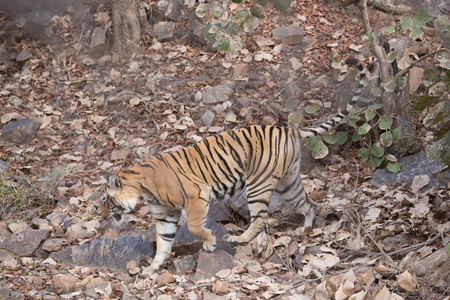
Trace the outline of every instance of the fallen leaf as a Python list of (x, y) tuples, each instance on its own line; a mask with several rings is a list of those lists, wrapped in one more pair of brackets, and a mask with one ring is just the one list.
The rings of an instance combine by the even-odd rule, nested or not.
[(409, 292), (413, 291), (415, 288), (416, 287), (415, 276), (414, 276), (408, 271), (406, 271), (399, 275), (398, 282), (399, 287)]

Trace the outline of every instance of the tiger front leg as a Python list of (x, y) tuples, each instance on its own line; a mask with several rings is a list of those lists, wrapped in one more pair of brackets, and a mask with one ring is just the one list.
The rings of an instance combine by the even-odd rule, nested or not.
[[(189, 231), (194, 235), (204, 240), (203, 246), (202, 246), (205, 251), (211, 252), (215, 250), (217, 246), (216, 238), (210, 229), (206, 228), (207, 215), (209, 207), (209, 201), (207, 201), (202, 198), (190, 198), (187, 207), (185, 208), (187, 215), (187, 223)], [(208, 196), (204, 198), (209, 199)]]
[(143, 270), (143, 275), (151, 275), (160, 268), (165, 261), (169, 258), (177, 229), (181, 211), (168, 208), (167, 206), (159, 205), (150, 205), (151, 213), (156, 222), (156, 252), (155, 256), (151, 265)]

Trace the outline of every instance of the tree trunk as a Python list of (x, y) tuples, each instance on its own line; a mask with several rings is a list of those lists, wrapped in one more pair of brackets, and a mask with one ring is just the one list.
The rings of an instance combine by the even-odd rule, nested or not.
[(117, 55), (119, 60), (128, 60), (133, 57), (136, 53), (140, 51), (141, 29), (140, 27), (138, 5), (136, 0), (112, 0), (112, 17), (114, 30), (113, 45), (113, 51), (115, 55)]

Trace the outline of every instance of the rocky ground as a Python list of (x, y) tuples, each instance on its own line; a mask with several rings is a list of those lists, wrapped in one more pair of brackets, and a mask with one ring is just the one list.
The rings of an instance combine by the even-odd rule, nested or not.
[[(244, 50), (231, 60), (184, 37), (191, 23), (185, 18), (173, 23), (173, 36), (156, 38), (151, 35), (152, 24), (144, 35), (143, 52), (127, 65), (117, 65), (107, 51), (98, 55), (98, 41), (93, 46), (91, 36), (94, 29), (108, 25), (108, 7), (102, 6), (91, 9), (92, 21), (77, 21), (74, 12), (53, 18), (49, 29), (61, 43), (49, 45), (29, 38), (20, 29), (12, 33), (13, 39), (2, 38), (2, 46), (10, 57), (1, 64), (1, 88), (0, 191), (2, 216), (0, 222), (0, 299), (333, 299), (449, 299), (449, 260), (444, 245), (448, 245), (449, 219), (449, 178), (439, 174), (442, 165), (427, 160), (422, 151), (404, 162), (402, 172), (396, 176), (378, 171), (372, 176), (370, 169), (356, 159), (357, 148), (348, 144), (331, 150), (332, 154), (321, 162), (315, 162), (306, 153), (304, 159), (304, 184), (312, 199), (321, 204), (315, 228), (298, 235), (294, 232), (301, 222), (293, 216), (282, 216), (276, 209), (280, 199), (274, 199), (274, 212), (264, 231), (249, 245), (236, 247), (225, 242), (219, 243), (219, 250), (209, 254), (200, 249), (201, 242), (191, 235), (184, 224), (180, 224), (172, 257), (162, 270), (149, 277), (140, 276), (142, 269), (150, 263), (154, 252), (154, 229), (146, 206), (127, 216), (129, 225), (118, 230), (98, 216), (97, 207), (105, 175), (114, 173), (157, 151), (177, 149), (224, 130), (254, 124), (314, 124), (336, 110), (354, 78), (341, 83), (345, 69), (333, 62), (357, 54), (367, 66), (372, 58), (367, 47), (362, 49), (364, 35), (357, 7), (303, 0), (285, 13), (270, 10), (255, 32), (244, 36)], [(247, 225), (247, 212), (241, 198), (229, 202), (213, 204), (208, 225), (219, 238), (227, 231), (239, 231)], [(373, 26), (378, 27), (397, 18), (373, 10)], [(311, 103), (321, 103), (322, 109), (297, 119), (299, 109)], [(426, 129), (417, 120), (417, 130), (423, 134)], [(9, 27), (6, 17), (1, 15), (2, 27)]]

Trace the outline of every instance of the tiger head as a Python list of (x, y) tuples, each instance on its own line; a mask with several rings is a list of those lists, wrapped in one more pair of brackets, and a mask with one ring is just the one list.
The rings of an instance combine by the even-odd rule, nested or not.
[(106, 176), (107, 182), (105, 185), (99, 208), (101, 216), (104, 218), (113, 217), (113, 219), (117, 221), (121, 219), (121, 214), (128, 213), (133, 210), (138, 202), (142, 197), (140, 194), (139, 190), (129, 185), (123, 185), (121, 180), (118, 175)]

